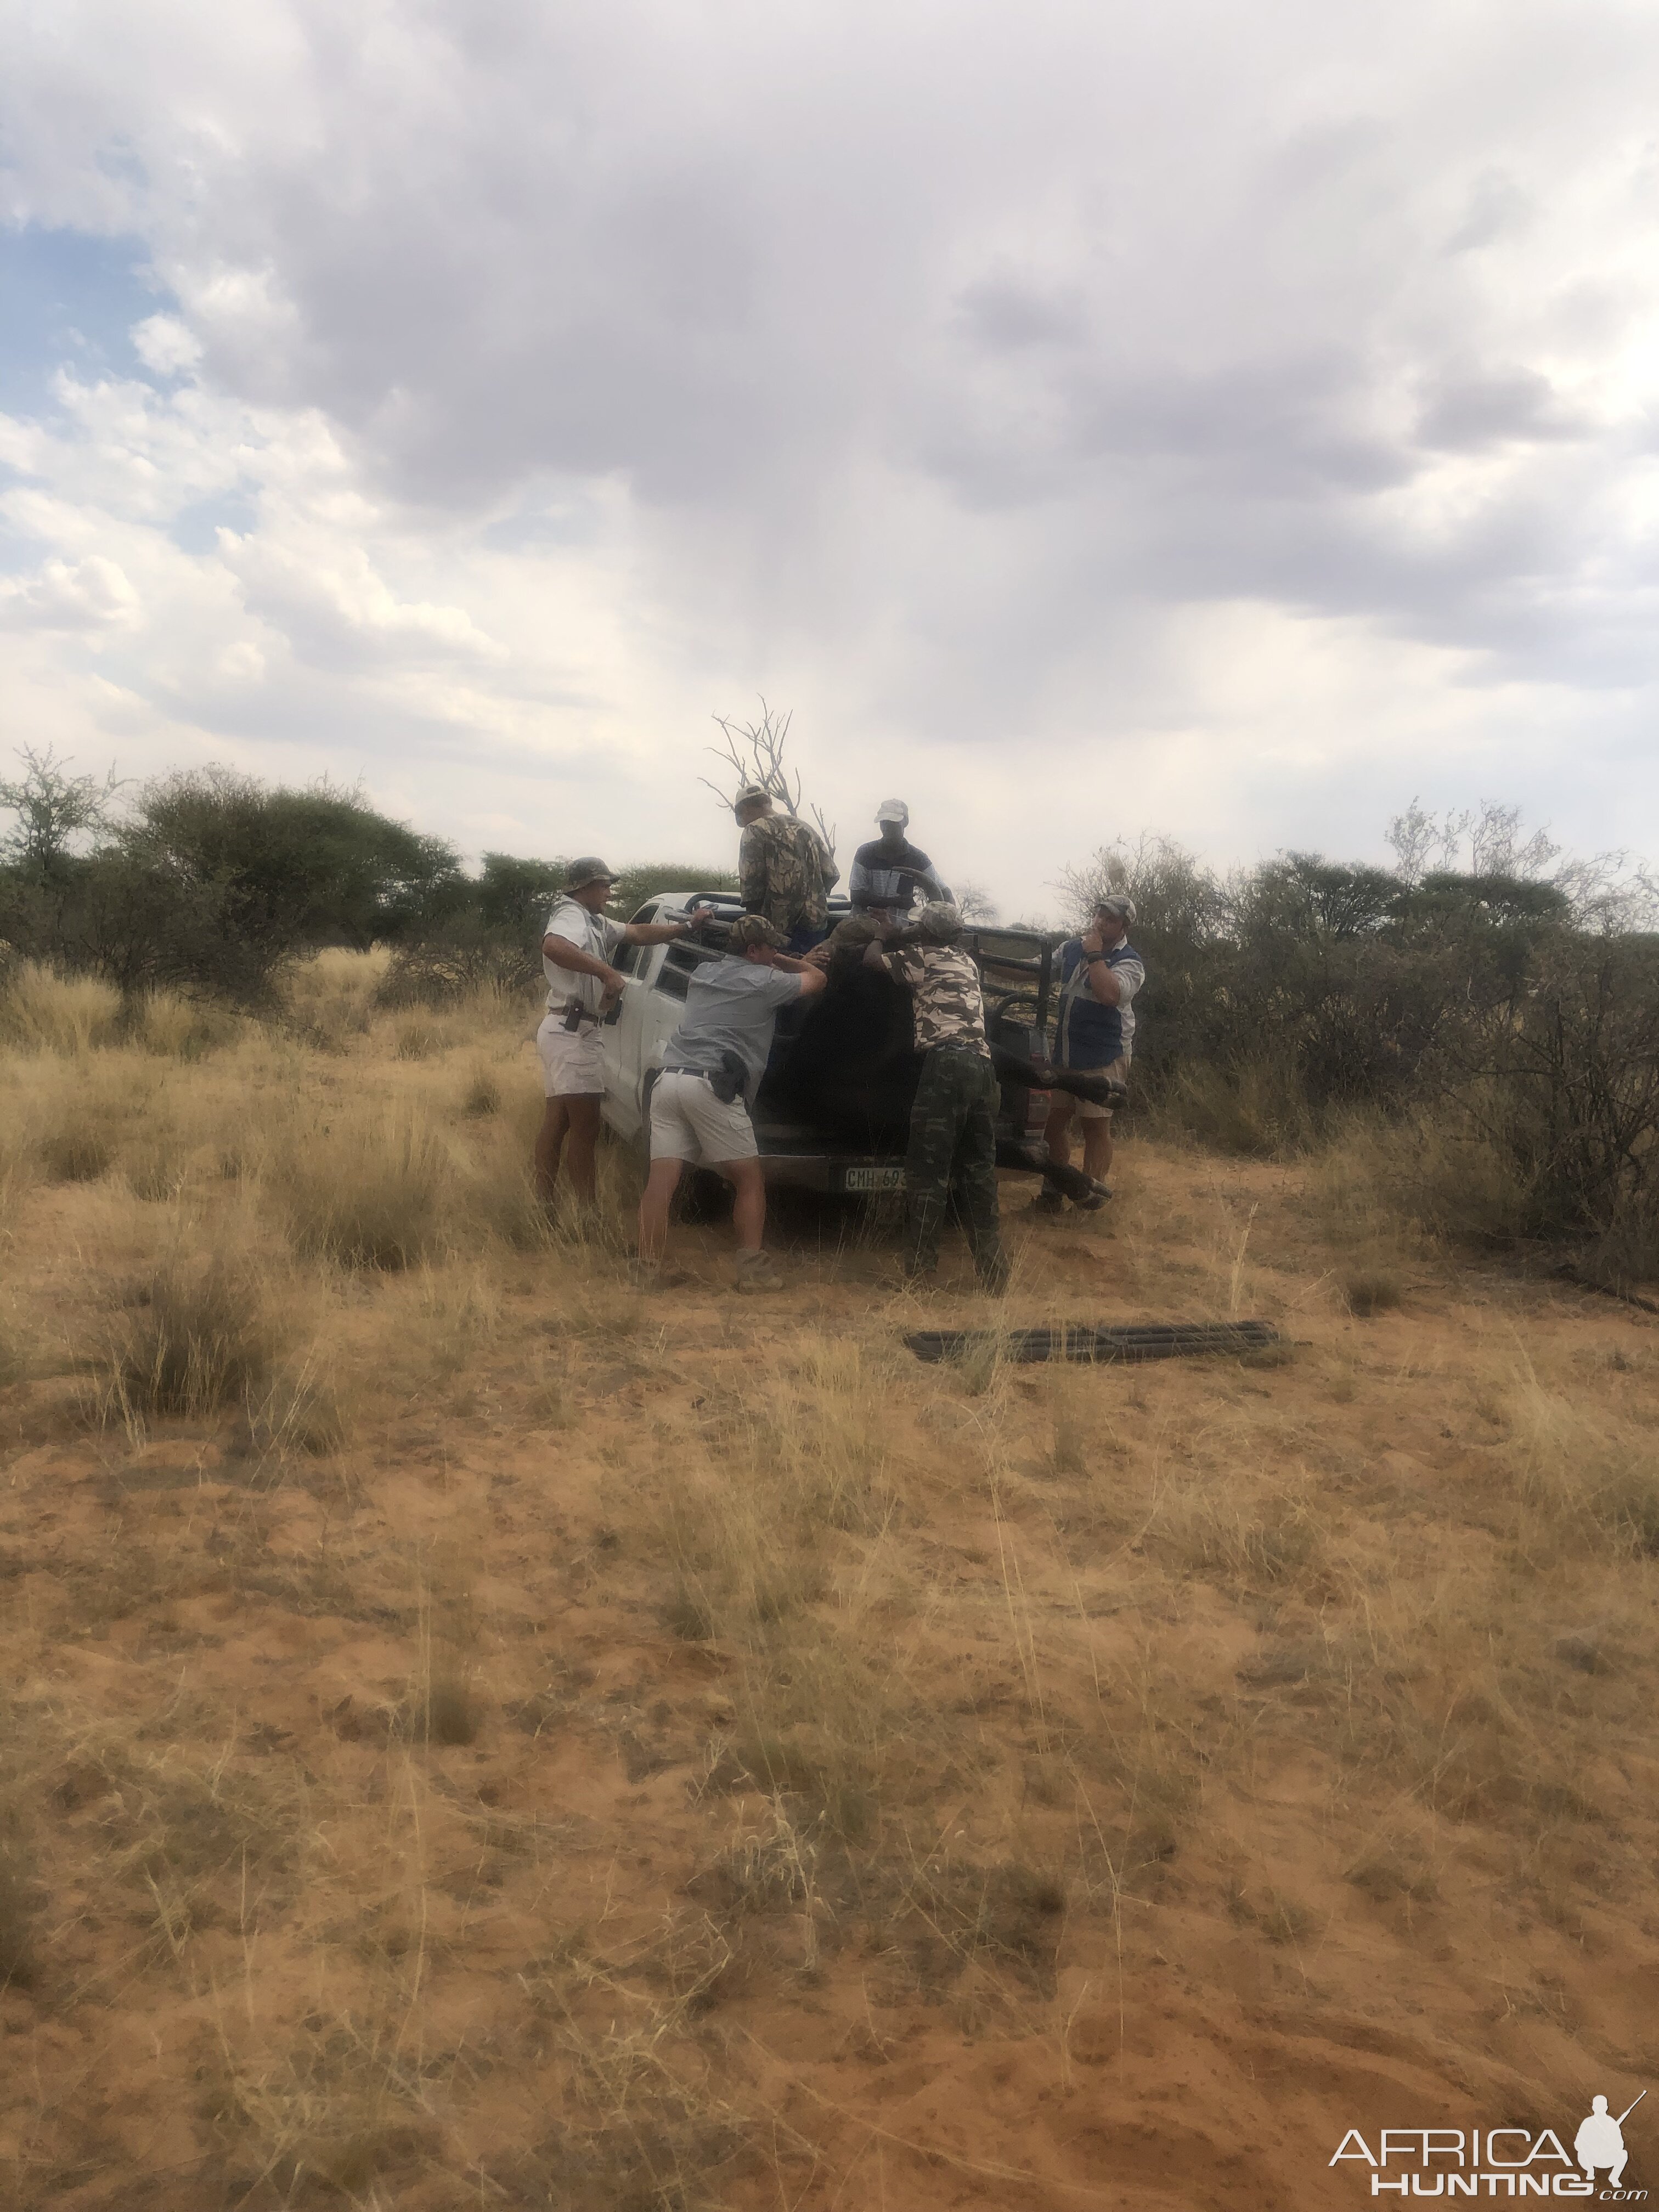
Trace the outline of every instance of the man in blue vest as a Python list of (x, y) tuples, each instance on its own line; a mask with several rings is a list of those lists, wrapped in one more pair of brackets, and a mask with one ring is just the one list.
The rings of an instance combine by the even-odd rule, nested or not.
[[(1132, 899), (1109, 894), (1096, 901), (1088, 930), (1060, 946), (1060, 1002), (1054, 1058), (1059, 1066), (1098, 1073), (1117, 1085), (1127, 1083), (1135, 1029), (1133, 999), (1145, 981), (1145, 966), (1127, 936), (1136, 917)], [(1104, 1184), (1113, 1161), (1112, 1108), (1056, 1091), (1052, 1094), (1046, 1133), (1048, 1157), (1060, 1167), (1070, 1166), (1073, 1118), (1082, 1121), (1084, 1173), (1102, 1188), (1092, 1200), (1076, 1201), (1083, 1211), (1095, 1211), (1105, 1200)], [(1066, 1201), (1050, 1186), (1033, 1203), (1033, 1211), (1058, 1214)]]

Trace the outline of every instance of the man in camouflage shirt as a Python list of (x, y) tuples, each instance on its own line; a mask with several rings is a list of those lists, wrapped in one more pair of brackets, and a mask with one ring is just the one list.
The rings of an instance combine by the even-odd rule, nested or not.
[(733, 809), (742, 832), (739, 857), (740, 895), (746, 911), (763, 915), (784, 936), (786, 951), (800, 957), (821, 942), (828, 931), (828, 894), (840, 875), (819, 835), (799, 817), (775, 811), (770, 793), (759, 786), (748, 786), (738, 793)]
[(915, 1045), (925, 1055), (912, 1112), (905, 1170), (907, 1199), (904, 1273), (913, 1279), (933, 1273), (952, 1187), (956, 1189), (979, 1280), (994, 1294), (1005, 1290), (1010, 1271), (1000, 1235), (995, 1158), (998, 1087), (986, 1035), (983, 1003), (977, 969), (960, 941), (963, 923), (957, 907), (936, 901), (921, 908), (901, 939), (889, 945), (872, 943), (863, 955), (866, 963), (885, 972), (913, 993)]

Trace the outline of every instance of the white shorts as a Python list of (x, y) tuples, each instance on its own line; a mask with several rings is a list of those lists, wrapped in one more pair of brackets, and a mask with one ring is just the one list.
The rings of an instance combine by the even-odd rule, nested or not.
[[(1085, 1120), (1110, 1120), (1115, 1109), (1111, 1106), (1074, 1097), (1073, 1102), (1078, 1117)], [(1103, 1069), (1077, 1072), (1099, 1074), (1120, 1083), (1127, 1084), (1130, 1066), (1129, 1057), (1123, 1056)]]
[(753, 1126), (745, 1105), (738, 1099), (727, 1103), (716, 1097), (706, 1077), (684, 1073), (663, 1073), (658, 1079), (651, 1097), (650, 1158), (717, 1164), (753, 1158), (758, 1156)]
[(576, 1032), (565, 1030), (562, 1012), (547, 1015), (537, 1030), (536, 1043), (544, 1069), (545, 1094), (548, 1097), (601, 1095), (605, 1088), (599, 1027), (586, 1021)]

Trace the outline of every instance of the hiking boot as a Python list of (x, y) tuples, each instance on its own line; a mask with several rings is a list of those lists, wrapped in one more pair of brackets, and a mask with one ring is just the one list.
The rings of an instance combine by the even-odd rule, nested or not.
[(784, 1287), (783, 1279), (764, 1252), (746, 1253), (739, 1252), (737, 1256), (734, 1276), (734, 1287), (740, 1292), (758, 1292), (780, 1291)]
[(1085, 1213), (1092, 1213), (1102, 1209), (1112, 1196), (1111, 1190), (1103, 1185), (1097, 1185), (1092, 1194), (1085, 1199), (1073, 1200), (1076, 1210)]

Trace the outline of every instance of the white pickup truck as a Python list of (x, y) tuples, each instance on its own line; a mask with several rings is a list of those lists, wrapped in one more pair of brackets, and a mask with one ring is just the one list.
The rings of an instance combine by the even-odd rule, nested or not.
[[(912, 1040), (908, 994), (853, 960), (832, 973), (830, 990), (780, 1016), (776, 1042), (753, 1112), (758, 1149), (768, 1182), (836, 1194), (902, 1191), (909, 1112), (921, 1065)], [(685, 1005), (690, 976), (702, 962), (722, 957), (726, 936), (742, 909), (729, 896), (690, 889), (656, 895), (629, 919), (643, 922), (674, 918), (699, 903), (708, 917), (700, 939), (623, 948), (615, 963), (628, 979), (621, 1000), (602, 1030), (605, 1121), (619, 1139), (644, 1149), (647, 1141), (650, 1093)], [(1046, 1031), (1053, 996), (1053, 954), (1049, 940), (1029, 931), (969, 931), (965, 941), (981, 970), (993, 1048), (1028, 1061), (1046, 1059)], [(1030, 1148), (1047, 1116), (1048, 1097), (1019, 1073), (1001, 1085), (998, 1152), (1006, 1164), (1036, 1167)], [(851, 911), (846, 898), (830, 899), (831, 926)]]

